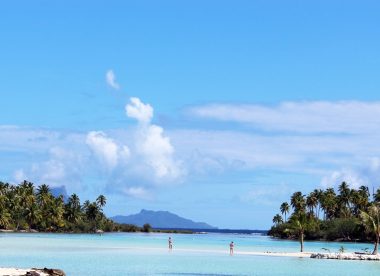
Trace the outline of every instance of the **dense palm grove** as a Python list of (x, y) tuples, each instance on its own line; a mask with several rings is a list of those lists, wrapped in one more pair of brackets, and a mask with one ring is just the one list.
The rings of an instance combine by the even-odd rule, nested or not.
[(374, 241), (375, 247), (372, 254), (377, 254), (380, 235), (380, 187), (372, 196), (372, 201), (368, 187), (362, 186), (358, 189), (351, 189), (345, 181), (338, 188), (337, 193), (332, 187), (325, 190), (316, 189), (307, 195), (304, 195), (300, 192), (294, 192), (290, 199), (290, 204), (287, 202), (282, 203), (280, 207), (281, 214), (275, 215), (273, 219), (274, 226), (270, 230), (269, 234), (275, 237), (284, 238), (299, 238), (301, 245), (301, 251), (303, 251), (303, 239), (313, 240), (317, 239), (349, 241)]
[(54, 232), (94, 232), (98, 230), (111, 231), (115, 229), (115, 224), (104, 215), (102, 210), (106, 203), (106, 199), (102, 194), (93, 202), (85, 201), (82, 205), (79, 198), (76, 194), (72, 194), (68, 199), (64, 199), (62, 195), (57, 197), (53, 196), (48, 185), (42, 184), (36, 188), (31, 182), (25, 181), (19, 185), (11, 185), (7, 183), (0, 182), (0, 229), (23, 230), (32, 230)]

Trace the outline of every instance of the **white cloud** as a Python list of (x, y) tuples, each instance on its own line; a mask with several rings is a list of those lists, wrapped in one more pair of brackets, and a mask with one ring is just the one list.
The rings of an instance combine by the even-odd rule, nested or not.
[(351, 188), (357, 188), (361, 186), (362, 185), (368, 185), (368, 181), (366, 177), (362, 175), (357, 171), (356, 171), (352, 169), (344, 168), (343, 169), (335, 171), (334, 171), (328, 176), (323, 177), (321, 181), (322, 188), (336, 187), (341, 183), (344, 181), (348, 183), (349, 184)]
[(113, 71), (112, 70), (108, 70), (106, 73), (106, 81), (108, 85), (114, 89), (119, 90), (120, 86), (116, 81), (116, 77)]
[(228, 104), (212, 104), (201, 106), (197, 106), (190, 109), (190, 114), (203, 118), (213, 119), (222, 121), (249, 124), (257, 128), (268, 131), (284, 131), (304, 133), (340, 133), (357, 134), (379, 132), (380, 118), (380, 102), (339, 101), (338, 102), (316, 101), (312, 102), (284, 102), (277, 105), (260, 105), (254, 104), (250, 105)]
[(323, 188), (332, 187), (338, 187), (344, 180), (352, 188), (358, 188), (363, 185), (376, 188), (380, 188), (380, 158), (374, 157), (359, 165), (355, 166), (348, 167), (333, 171), (329, 174), (323, 177), (321, 181), (321, 185)]
[(150, 122), (153, 117), (153, 109), (151, 105), (142, 103), (140, 99), (135, 97), (131, 97), (133, 98), (130, 98), (130, 103), (127, 104), (125, 108), (127, 116), (135, 119), (141, 123), (150, 123)]
[(45, 161), (37, 162), (33, 162), (30, 166), (25, 169), (18, 169), (14, 171), (13, 176), (15, 182), (18, 183), (24, 180), (28, 180), (38, 184), (45, 183), (53, 187), (65, 185), (70, 191), (76, 191), (81, 190), (80, 184), (82, 175), (84, 170), (82, 157), (79, 153), (71, 151), (70, 149), (57, 147), (52, 147), (48, 152), (48, 159)]
[(153, 198), (150, 192), (146, 189), (142, 187), (136, 186), (138, 187), (128, 187), (124, 189), (123, 188), (123, 193), (129, 196), (139, 199), (150, 200)]
[(174, 153), (174, 149), (171, 143), (169, 138), (163, 134), (163, 128), (155, 125), (149, 125), (140, 129), (137, 141), (136, 140), (137, 152), (142, 156), (144, 161), (150, 166), (152, 167), (157, 178), (171, 178), (176, 179), (181, 174), (178, 162), (175, 161), (173, 157)]
[[(314, 179), (323, 179), (322, 183), (331, 183), (345, 180), (356, 186), (363, 184), (380, 183), (380, 158), (380, 149), (377, 144), (380, 139), (380, 131), (373, 126), (378, 114), (372, 104), (356, 102), (318, 103), (304, 103), (282, 104), (272, 107), (260, 106), (265, 112), (259, 114), (260, 121), (253, 115), (247, 115), (250, 108), (242, 106), (242, 109), (250, 119), (245, 121), (255, 125), (253, 129), (246, 128), (238, 130), (229, 124), (223, 130), (177, 129), (166, 130), (162, 127), (151, 123), (154, 112), (153, 107), (137, 98), (132, 98), (126, 106), (126, 115), (138, 121), (137, 127), (86, 133), (27, 128), (12, 126), (0, 126), (0, 158), (7, 167), (7, 153), (18, 153), (12, 155), (21, 165), (14, 167), (8, 175), (14, 174), (14, 178), (33, 177), (37, 179), (49, 179), (57, 183), (70, 182), (85, 186), (85, 183), (79, 183), (81, 178), (95, 178), (104, 184), (92, 184), (112, 190), (122, 192), (123, 188), (140, 187), (150, 192), (154, 188), (165, 183), (173, 183), (181, 181), (188, 175), (211, 175), (230, 171), (243, 170), (250, 172), (259, 169), (312, 175)], [(335, 115), (335, 130), (330, 124), (329, 117)], [(75, 153), (78, 157), (62, 156), (65, 151)], [(238, 106), (233, 106), (231, 114), (238, 112)], [(242, 122), (236, 114), (236, 122)], [(310, 127), (305, 123), (310, 119)], [(316, 106), (324, 107), (319, 111)], [(275, 133), (266, 133), (268, 129)], [(60, 147), (61, 152), (53, 148)], [(369, 113), (376, 117), (371, 119)], [(335, 111), (327, 111), (328, 107)], [(274, 114), (282, 114), (283, 118)], [(102, 167), (108, 168), (103, 172)], [(347, 110), (347, 117), (343, 116)], [(269, 114), (267, 119), (264, 114)], [(352, 123), (352, 129), (348, 126)]]
[(153, 117), (153, 109), (149, 104), (145, 104), (138, 98), (132, 97), (126, 107), (126, 112), (128, 117), (136, 119), (140, 124), (137, 130), (136, 147), (136, 152), (148, 166), (152, 168), (157, 179), (165, 178), (168, 179), (177, 179), (182, 173), (180, 167), (179, 162), (174, 160), (174, 148), (171, 143), (169, 137), (164, 135), (164, 131), (162, 127), (150, 123)]
[(239, 197), (242, 202), (251, 203), (262, 206), (263, 205), (268, 205), (268, 206), (272, 205), (277, 206), (281, 200), (287, 200), (287, 199), (291, 193), (292, 189), (287, 185), (283, 184), (267, 186), (257, 186), (247, 191)]
[(86, 143), (91, 149), (97, 157), (108, 169), (112, 169), (116, 167), (118, 163), (118, 153), (119, 149), (117, 144), (103, 132), (99, 131), (92, 131), (87, 134)]

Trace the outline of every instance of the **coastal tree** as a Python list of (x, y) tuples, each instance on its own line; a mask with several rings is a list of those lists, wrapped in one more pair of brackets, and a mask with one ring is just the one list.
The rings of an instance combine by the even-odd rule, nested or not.
[(280, 207), (281, 214), (284, 215), (284, 219), (285, 223), (287, 221), (286, 216), (288, 212), (289, 214), (290, 207), (288, 203), (289, 202), (283, 202)]
[(273, 220), (272, 220), (275, 225), (277, 226), (282, 223), (283, 223), (283, 219), (282, 219), (281, 215), (277, 214), (273, 217)]
[(305, 212), (301, 211), (296, 213), (295, 213), (291, 216), (290, 221), (290, 226), (291, 228), (287, 231), (293, 232), (297, 235), (300, 243), (300, 252), (304, 252), (304, 241), (305, 231), (311, 227), (311, 222), (309, 218)]
[(376, 203), (374, 203), (369, 207), (367, 212), (363, 211), (360, 212), (360, 216), (365, 227), (371, 234), (375, 236), (374, 249), (372, 253), (374, 255), (378, 254), (378, 248), (380, 237), (380, 204)]
[(379, 187), (373, 195), (373, 198), (375, 202), (380, 203), (380, 189)]
[(291, 205), (293, 208), (295, 212), (300, 212), (305, 210), (306, 203), (305, 201), (305, 197), (302, 193), (298, 191), (298, 192), (293, 193), (293, 194), (291, 197)]
[(106, 197), (103, 195), (99, 195), (97, 199), (96, 200), (97, 205), (100, 207), (101, 210), (106, 204)]
[(311, 192), (306, 198), (306, 205), (308, 209), (310, 214), (315, 215), (314, 210), (315, 212), (316, 206), (317, 208), (318, 200), (317, 195), (313, 192)]

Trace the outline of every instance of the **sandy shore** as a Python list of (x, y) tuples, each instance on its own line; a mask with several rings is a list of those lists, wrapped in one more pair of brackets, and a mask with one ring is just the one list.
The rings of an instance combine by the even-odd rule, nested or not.
[(31, 269), (27, 269), (9, 268), (0, 268), (0, 275), (18, 276), (25, 275), (26, 275), (27, 272), (36, 272), (41, 276), (49, 276), (49, 274), (44, 273), (38, 270)]
[(267, 252), (243, 251), (236, 251), (235, 254), (242, 255), (248, 255), (265, 256), (269, 256), (288, 257), (293, 257), (306, 258), (310, 258), (313, 253), (311, 252)]

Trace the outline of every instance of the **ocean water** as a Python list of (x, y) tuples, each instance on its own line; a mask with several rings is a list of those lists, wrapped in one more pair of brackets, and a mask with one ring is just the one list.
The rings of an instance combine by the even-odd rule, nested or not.
[[(239, 252), (259, 251), (284, 252), (299, 252), (299, 242), (273, 239), (267, 236), (235, 234), (175, 234), (109, 233), (101, 235), (87, 234), (1, 233), (0, 238), (0, 267), (19, 267), (23, 268), (38, 267), (49, 267), (62, 269), (69, 275), (88, 276), (101, 275), (183, 275), (187, 276), (196, 275), (301, 275), (380, 275), (380, 262), (325, 260), (321, 260), (305, 258), (258, 256), (239, 254)], [(322, 248), (327, 248), (332, 252), (337, 252), (342, 245), (349, 252), (359, 251), (365, 248), (372, 249), (373, 244), (352, 243), (317, 242), (305, 242), (305, 251), (316, 251), (323, 252)], [(232, 240), (235, 244), (235, 256), (229, 256), (229, 244)], [(167, 248), (167, 240), (170, 235), (173, 240), (173, 251), (169, 252)]]

